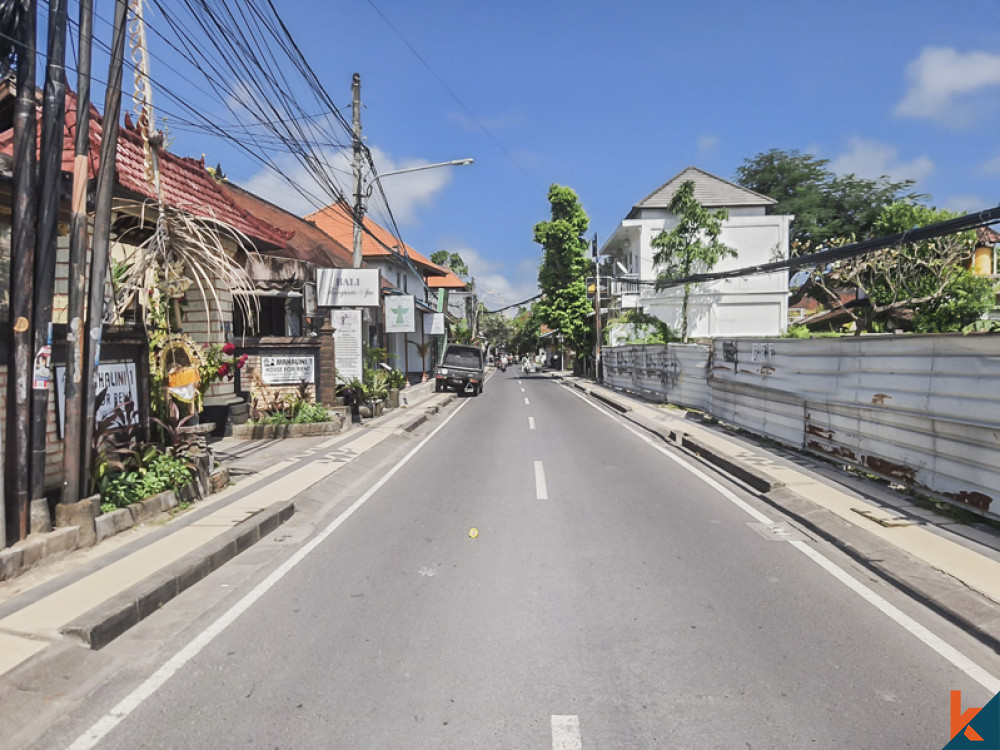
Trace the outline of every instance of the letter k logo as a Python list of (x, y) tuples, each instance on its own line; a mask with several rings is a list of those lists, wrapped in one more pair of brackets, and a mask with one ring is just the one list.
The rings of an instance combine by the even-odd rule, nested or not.
[(961, 706), (961, 690), (953, 690), (951, 693), (950, 714), (951, 720), (951, 737), (954, 738), (964, 729), (964, 735), (969, 741), (978, 742), (984, 742), (983, 738), (970, 726), (968, 725), (981, 709), (970, 707), (963, 714)]

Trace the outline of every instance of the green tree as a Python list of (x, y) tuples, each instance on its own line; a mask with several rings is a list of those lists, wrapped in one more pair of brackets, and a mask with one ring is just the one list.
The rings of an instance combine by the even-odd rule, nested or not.
[(589, 225), (588, 217), (579, 202), (577, 194), (570, 188), (553, 184), (547, 193), (551, 208), (551, 220), (536, 224), (534, 228), (534, 241), (543, 247), (543, 257), (538, 276), (539, 286), (544, 296), (534, 307), (539, 321), (562, 333), (564, 341), (580, 357), (590, 351), (592, 339), (592, 326), (589, 315), (593, 307), (586, 296), (586, 276), (592, 266), (588, 257), (589, 243), (584, 237)]
[[(974, 251), (976, 238), (974, 232), (968, 231), (941, 237), (882, 249), (854, 258), (844, 260), (814, 272), (813, 283), (825, 292), (832, 308), (846, 309), (854, 321), (856, 333), (882, 331), (897, 327), (920, 332), (957, 331), (981, 318), (993, 306), (995, 297), (991, 282), (987, 279), (974, 276), (966, 267)], [(953, 218), (960, 214), (899, 201), (884, 208), (872, 225), (878, 235), (890, 235)], [(866, 304), (849, 308), (837, 302), (836, 289), (858, 288), (866, 300)]]
[(875, 233), (874, 225), (884, 207), (897, 202), (914, 203), (928, 196), (911, 191), (913, 180), (893, 181), (886, 175), (873, 180), (851, 174), (838, 176), (827, 168), (828, 160), (794, 150), (772, 149), (745, 160), (736, 171), (736, 183), (776, 200), (771, 213), (795, 215), (792, 230), (793, 255), (796, 249), (805, 252), (839, 238), (867, 238)]
[(480, 318), (480, 330), (483, 336), (491, 345), (503, 350), (507, 350), (513, 330), (512, 320), (500, 312), (492, 313), (484, 311)]
[[(719, 241), (722, 222), (728, 218), (728, 212), (724, 209), (710, 211), (701, 205), (694, 196), (694, 182), (689, 180), (683, 183), (674, 194), (668, 207), (669, 211), (678, 217), (678, 223), (672, 230), (660, 232), (651, 242), (655, 251), (653, 260), (658, 269), (657, 288), (661, 288), (670, 282), (699, 273), (710, 271), (723, 258), (736, 256), (736, 250)], [(684, 283), (681, 313), (681, 339), (686, 343), (689, 335), (688, 312), (692, 284)]]
[(512, 321), (512, 328), (509, 343), (510, 350), (518, 356), (533, 354), (537, 352), (540, 332), (540, 321), (535, 312), (536, 304), (530, 309), (520, 309)]
[(459, 253), (450, 252), (446, 250), (440, 250), (435, 252), (430, 256), (430, 260), (437, 265), (446, 267), (462, 279), (467, 280), (469, 272), (468, 266), (464, 261)]

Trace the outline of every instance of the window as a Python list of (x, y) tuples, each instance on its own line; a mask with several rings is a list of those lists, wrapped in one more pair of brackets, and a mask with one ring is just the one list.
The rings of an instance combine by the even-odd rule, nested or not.
[(302, 301), (301, 297), (276, 296), (258, 296), (256, 300), (260, 311), (253, 311), (257, 324), (255, 329), (245, 318), (245, 313), (240, 305), (234, 305), (234, 335), (238, 337), (294, 337), (302, 335)]

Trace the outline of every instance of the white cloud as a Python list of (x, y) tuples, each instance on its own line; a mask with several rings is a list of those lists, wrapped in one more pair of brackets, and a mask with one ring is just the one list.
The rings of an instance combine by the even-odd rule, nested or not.
[(940, 207), (950, 211), (965, 213), (972, 211), (978, 211), (988, 206), (988, 202), (980, 196), (972, 194), (967, 194), (963, 195), (954, 195), (948, 198)]
[(976, 116), (975, 102), (970, 101), (970, 95), (981, 90), (1000, 86), (1000, 55), (981, 52), (961, 53), (950, 47), (925, 47), (918, 58), (909, 63), (905, 73), (909, 84), (904, 97), (895, 107), (894, 112), (898, 116), (928, 119), (946, 125), (960, 126), (970, 124)]
[(837, 174), (854, 174), (859, 177), (874, 179), (887, 175), (896, 180), (907, 179), (919, 181), (930, 175), (934, 170), (935, 166), (932, 160), (923, 154), (909, 161), (900, 161), (897, 147), (872, 139), (867, 139), (855, 136), (848, 140), (846, 151), (831, 161), (828, 167)]
[(703, 155), (712, 152), (719, 144), (720, 140), (718, 136), (710, 134), (702, 134), (697, 137), (696, 143), (698, 152)]
[[(419, 209), (431, 204), (437, 195), (451, 181), (453, 168), (445, 167), (394, 175), (386, 173), (431, 163), (427, 160), (408, 158), (395, 160), (377, 147), (371, 150), (378, 173), (388, 175), (380, 180), (393, 215), (400, 226), (417, 224)], [(331, 203), (335, 199), (302, 164), (290, 155), (279, 160), (277, 166), (287, 179), (269, 169), (265, 169), (240, 183), (242, 187), (298, 215), (304, 215)], [(350, 151), (330, 149), (319, 154), (320, 163), (332, 180), (349, 199), (353, 200), (351, 157)], [(376, 185), (367, 204), (376, 221), (384, 224), (381, 198)], [(366, 172), (365, 185), (371, 184), (371, 174)], [(289, 181), (298, 186), (299, 190), (289, 185)]]
[(986, 174), (995, 176), (1000, 175), (1000, 156), (997, 156), (983, 164), (981, 168), (981, 171)]

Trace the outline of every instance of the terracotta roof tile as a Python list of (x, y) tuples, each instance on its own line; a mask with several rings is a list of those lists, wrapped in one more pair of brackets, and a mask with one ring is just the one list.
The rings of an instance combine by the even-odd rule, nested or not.
[[(341, 202), (332, 204), (306, 216), (306, 220), (313, 223), (331, 237), (349, 247), (353, 247), (353, 213), (349, 206)], [(371, 260), (377, 260), (394, 256), (398, 254), (387, 248), (396, 248), (400, 243), (390, 232), (366, 216), (363, 220), (364, 227), (370, 231), (362, 232), (362, 257)], [(402, 251), (428, 276), (445, 276), (447, 272), (408, 245), (403, 243)]]
[(315, 225), (226, 180), (222, 185), (225, 191), (237, 206), (283, 231), (292, 235), (285, 246), (271, 253), (306, 261), (323, 268), (351, 268), (353, 264), (353, 255), (351, 249), (324, 232)]
[[(159, 162), (161, 182), (165, 203), (201, 217), (217, 220), (235, 228), (253, 240), (282, 248), (290, 237), (265, 221), (256, 218), (237, 206), (205, 170), (204, 161), (176, 156), (161, 149)], [(154, 189), (146, 182), (142, 137), (127, 125), (120, 129), (116, 158), (116, 175), (119, 186), (142, 198), (156, 200)], [(77, 96), (69, 91), (66, 98), (66, 123), (63, 146), (62, 170), (71, 174), (73, 169), (77, 120)], [(92, 104), (90, 111), (90, 124), (88, 164), (88, 177), (94, 178), (98, 167), (103, 119)], [(13, 154), (13, 130), (0, 134), (0, 153)], [(36, 108), (37, 118), (41, 118), (41, 105)]]
[(433, 289), (467, 289), (467, 283), (448, 269), (444, 269), (448, 274), (443, 277), (431, 277), (427, 279), (427, 286)]

